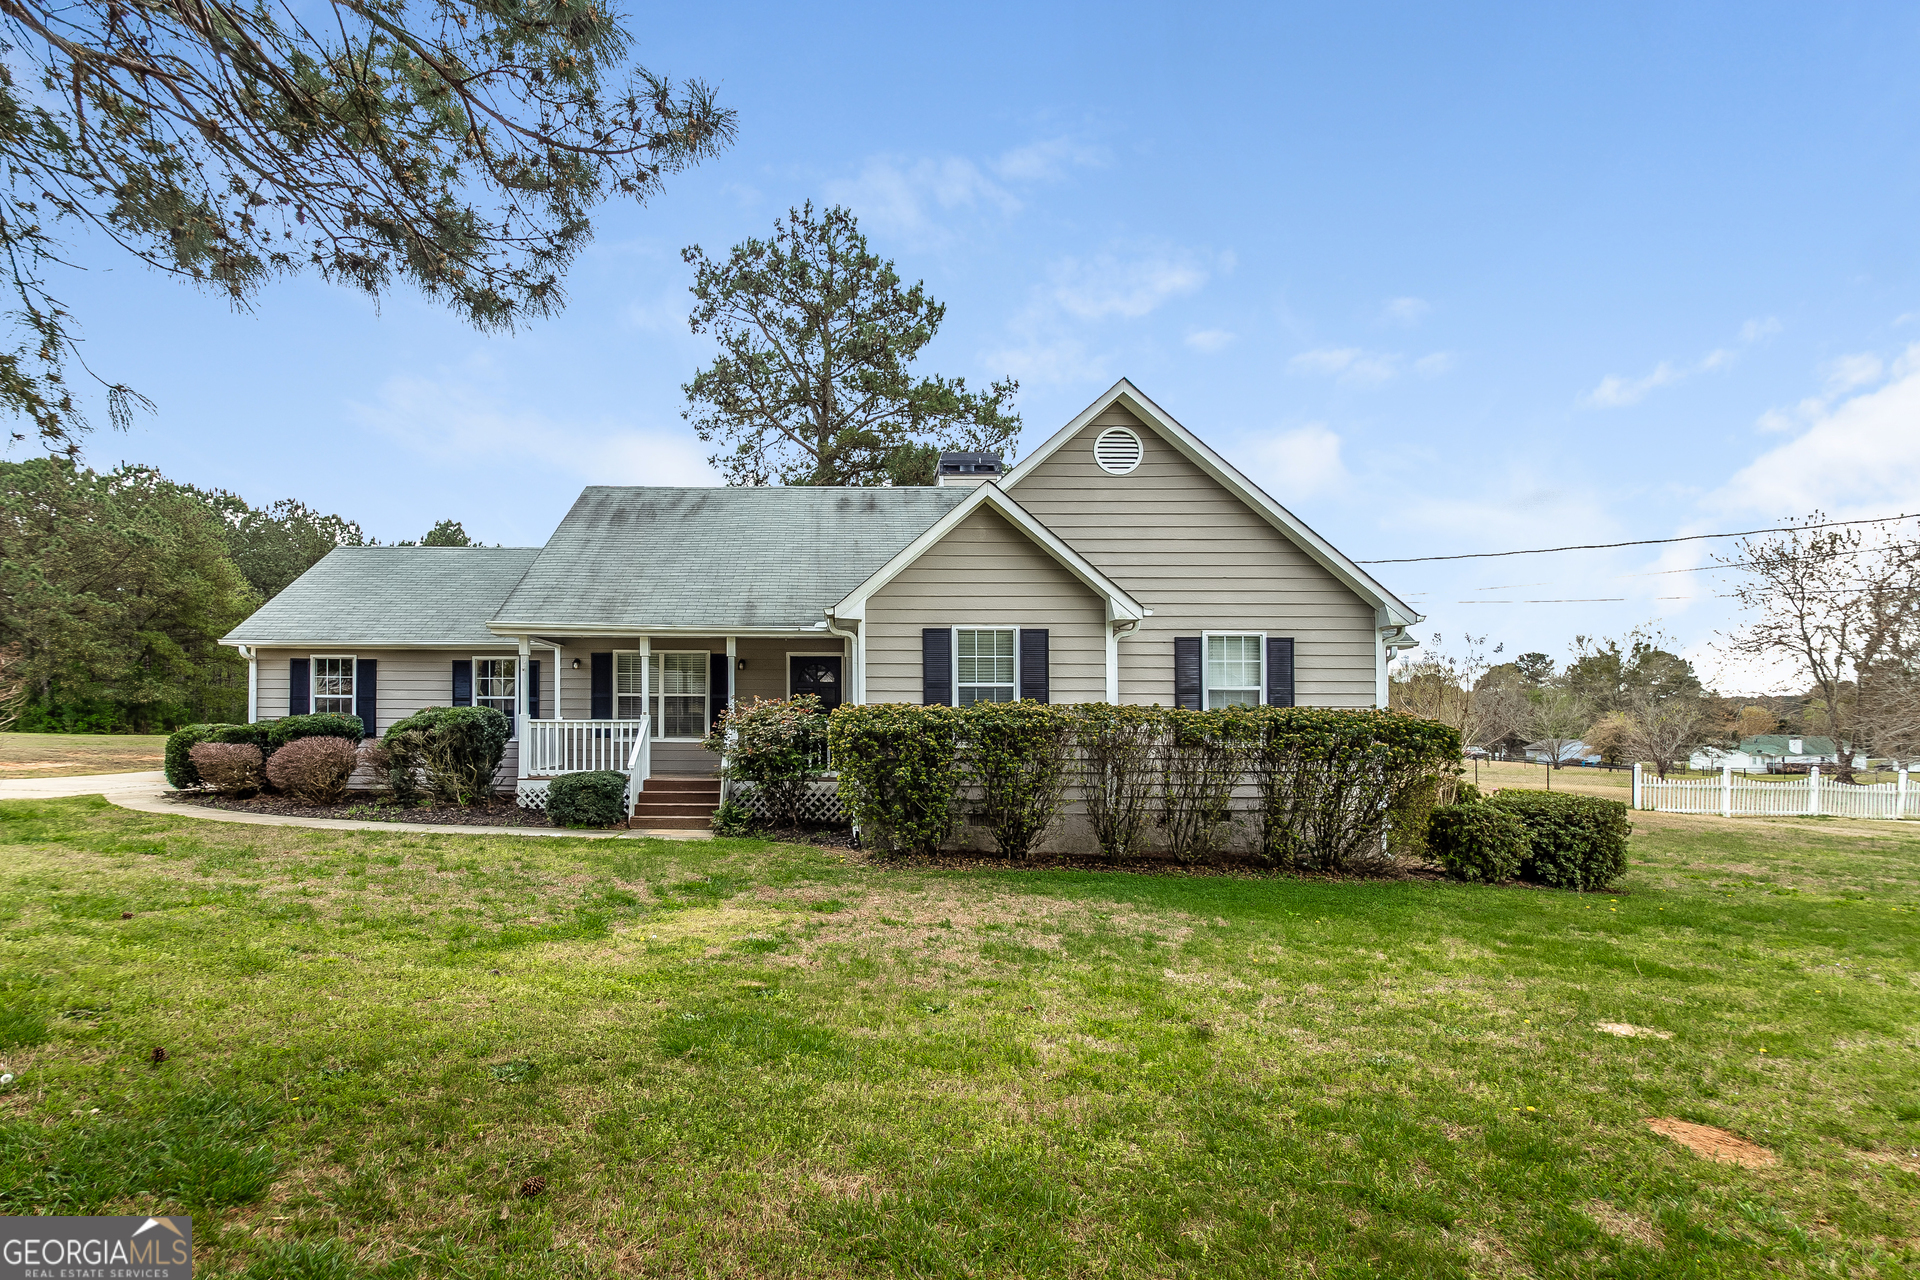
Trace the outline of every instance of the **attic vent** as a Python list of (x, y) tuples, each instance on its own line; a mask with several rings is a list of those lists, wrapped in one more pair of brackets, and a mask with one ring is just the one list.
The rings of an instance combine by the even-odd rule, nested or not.
[(1132, 429), (1122, 426), (1114, 426), (1102, 431), (1095, 442), (1093, 451), (1096, 463), (1106, 472), (1116, 475), (1128, 474), (1139, 466), (1143, 456), (1143, 448), (1140, 438)]

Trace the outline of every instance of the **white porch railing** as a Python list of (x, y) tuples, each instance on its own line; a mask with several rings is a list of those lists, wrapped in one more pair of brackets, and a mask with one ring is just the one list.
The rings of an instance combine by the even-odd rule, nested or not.
[(1730, 768), (1724, 768), (1719, 779), (1660, 779), (1643, 772), (1642, 766), (1634, 766), (1634, 808), (1660, 812), (1733, 816), (1827, 816), (1889, 820), (1920, 818), (1920, 789), (1912, 788), (1907, 771), (1900, 771), (1897, 781), (1862, 785), (1844, 784), (1822, 778), (1817, 766), (1803, 777), (1770, 782), (1735, 777)]
[(567, 720), (527, 719), (520, 749), (521, 777), (550, 777), (565, 773), (604, 770), (623, 772), (644, 780), (650, 771), (649, 717), (623, 720)]

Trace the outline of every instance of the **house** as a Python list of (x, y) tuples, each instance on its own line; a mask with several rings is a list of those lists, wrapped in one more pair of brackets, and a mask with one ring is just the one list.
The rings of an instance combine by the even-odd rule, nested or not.
[[(1602, 760), (1602, 755), (1598, 750), (1588, 747), (1584, 742), (1576, 740), (1561, 742), (1558, 756), (1560, 765), (1598, 765)], [(1529, 762), (1542, 763), (1553, 757), (1554, 749), (1552, 742), (1542, 740), (1525, 745), (1525, 757)]]
[[(1839, 763), (1839, 748), (1831, 737), (1768, 734), (1747, 737), (1733, 750), (1716, 747), (1704, 747), (1693, 752), (1689, 760), (1689, 767), (1697, 770), (1717, 770), (1727, 767), (1746, 772), (1806, 772), (1812, 765), (1830, 769)], [(1867, 768), (1867, 756), (1855, 754), (1852, 767), (1859, 769)]]
[(730, 701), (814, 692), (826, 702), (964, 703), (1022, 698), (1209, 707), (1243, 704), (1385, 707), (1388, 663), (1420, 616), (1124, 379), (1009, 470), (993, 455), (945, 455), (937, 486), (888, 488), (587, 487), (543, 548), (342, 547), (332, 552), (226, 637), (248, 659), (252, 718), (322, 710), (359, 714), (371, 734), (426, 705), (495, 705), (517, 725), (500, 783), (536, 804), (551, 776), (588, 767), (627, 770), (649, 806), (714, 774), (714, 759), (698, 742)]

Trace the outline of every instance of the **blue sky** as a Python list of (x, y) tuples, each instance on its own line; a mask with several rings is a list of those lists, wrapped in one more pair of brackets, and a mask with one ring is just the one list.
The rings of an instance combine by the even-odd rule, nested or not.
[[(263, 502), (290, 495), (355, 518), (388, 542), (451, 516), (488, 542), (541, 543), (584, 482), (702, 483), (704, 451), (680, 418), (681, 385), (711, 354), (686, 328), (686, 243), (721, 251), (804, 199), (850, 203), (878, 249), (950, 306), (922, 368), (982, 381), (1016, 375), (1029, 443), (1043, 438), (1124, 374), (1358, 560), (1592, 542), (1750, 527), (1816, 509), (1857, 516), (1920, 511), (1920, 12), (1907, 5), (1744, 5), (1438, 6), (701, 6), (636, 12), (640, 58), (655, 69), (710, 79), (740, 112), (740, 142), (644, 208), (608, 205), (562, 317), (511, 337), (480, 335), (405, 293), (380, 306), (310, 280), (272, 286), (248, 315), (86, 244), (87, 275), (56, 280), (84, 326), (90, 362), (159, 403), (130, 435), (96, 434), (91, 461), (135, 460)], [(1463, 631), (1563, 656), (1570, 637), (1656, 623), (1700, 657), (1729, 618), (1712, 574), (1689, 573), (1715, 544), (1379, 569), (1450, 646)]]

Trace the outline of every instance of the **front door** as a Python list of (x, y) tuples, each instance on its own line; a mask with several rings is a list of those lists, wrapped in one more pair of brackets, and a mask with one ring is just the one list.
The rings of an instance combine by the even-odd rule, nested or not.
[(790, 657), (790, 695), (814, 694), (819, 697), (823, 707), (829, 711), (840, 706), (843, 700), (842, 683), (842, 658), (838, 656), (817, 656), (795, 655)]

